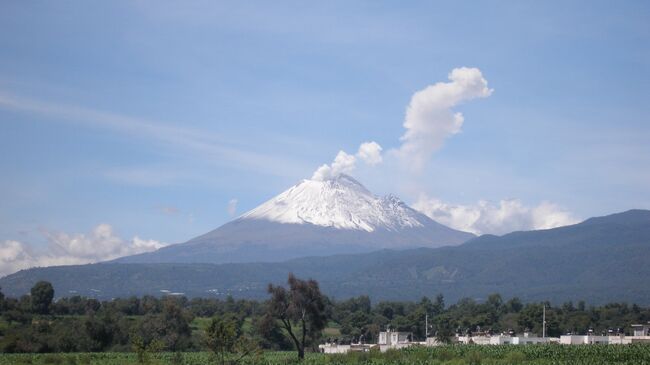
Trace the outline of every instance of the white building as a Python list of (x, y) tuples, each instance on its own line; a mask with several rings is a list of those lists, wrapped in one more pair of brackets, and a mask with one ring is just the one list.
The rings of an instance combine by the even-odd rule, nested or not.
[(457, 342), (464, 344), (491, 345), (510, 345), (508, 344), (516, 345), (539, 344), (554, 342), (559, 342), (559, 339), (547, 337), (539, 337), (532, 335), (529, 333), (524, 333), (523, 336), (512, 336), (508, 334), (490, 335), (485, 334), (476, 336), (459, 336), (456, 338)]
[[(493, 345), (529, 345), (551, 343), (558, 343), (566, 345), (622, 344), (650, 343), (650, 324), (632, 324), (633, 336), (626, 336), (622, 334), (605, 336), (594, 335), (592, 329), (588, 335), (564, 335), (559, 338), (547, 337), (538, 337), (526, 332), (521, 336), (512, 336), (512, 334), (504, 334), (494, 335), (484, 332), (474, 336), (456, 336), (455, 341), (462, 344)], [(425, 342), (412, 342), (412, 333), (392, 331), (390, 329), (384, 332), (380, 332), (377, 344), (360, 344), (340, 345), (332, 343), (323, 344), (319, 346), (322, 353), (345, 353), (353, 351), (369, 351), (374, 348), (378, 348), (383, 352), (392, 349), (402, 349), (413, 345), (436, 346), (441, 344), (433, 337), (427, 338)]]
[(529, 333), (524, 333), (524, 335), (522, 336), (513, 337), (512, 344), (519, 345), (542, 344), (555, 342), (559, 342), (559, 338), (547, 337), (540, 337), (533, 335)]
[(632, 336), (625, 336), (621, 335), (613, 336), (609, 336), (609, 344), (630, 344), (643, 343), (650, 344), (650, 323), (647, 324), (635, 324), (631, 325), (632, 329)]
[(408, 332), (404, 332), (392, 331), (389, 328), (387, 331), (379, 333), (378, 344), (381, 352), (384, 352), (390, 349), (399, 349), (409, 347), (415, 344), (420, 344), (412, 341), (412, 333)]
[(609, 344), (609, 336), (584, 335), (562, 335), (560, 338), (560, 344), (567, 345), (595, 344)]
[(408, 332), (403, 332), (391, 331), (389, 328), (387, 331), (379, 333), (379, 337), (378, 342), (379, 345), (392, 345), (404, 343), (410, 343), (412, 338), (412, 333)]
[(319, 345), (319, 349), (321, 353), (332, 354), (344, 354), (350, 352), (367, 352), (374, 348), (379, 346), (375, 344), (353, 344), (343, 345), (332, 343), (327, 343)]
[(650, 335), (650, 322), (647, 324), (632, 324), (631, 326), (633, 330), (633, 337), (649, 337)]
[(324, 343), (326, 344), (321, 344), (319, 345), (319, 349), (321, 353), (332, 354), (342, 354), (346, 353), (350, 351), (351, 345), (342, 345), (334, 343)]
[(401, 349), (411, 346), (415, 344), (426, 345), (429, 343), (433, 344), (437, 342), (432, 338), (426, 342), (412, 342), (412, 333), (408, 332), (391, 331), (390, 329), (384, 332), (379, 332), (378, 344), (365, 344), (359, 343), (346, 345), (334, 343), (327, 343), (319, 345), (319, 348), (322, 353), (332, 354), (353, 352), (357, 351), (362, 352), (366, 352), (378, 347), (381, 352), (384, 352), (390, 349)]

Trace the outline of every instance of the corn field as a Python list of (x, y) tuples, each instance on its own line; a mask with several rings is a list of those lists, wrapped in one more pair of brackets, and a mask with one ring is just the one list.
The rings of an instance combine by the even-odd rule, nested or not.
[[(626, 364), (633, 365), (650, 364), (650, 345), (591, 345), (577, 346), (543, 345), (515, 346), (511, 345), (495, 346), (463, 345), (451, 345), (431, 348), (416, 347), (398, 351), (359, 353), (340, 355), (308, 354), (302, 364), (311, 365), (332, 364), (405, 365), (410, 364), (419, 365), (442, 364), (455, 365), (494, 364), (567, 365), (571, 364), (584, 365)], [(183, 353), (154, 353), (144, 362), (139, 362), (135, 353), (93, 353), (59, 354), (0, 354), (0, 365), (43, 364), (78, 365), (118, 365), (139, 364), (162, 365), (190, 365), (217, 364), (215, 358), (208, 352), (187, 352)], [(299, 363), (295, 352), (266, 352), (259, 357), (247, 359), (240, 364), (284, 365)]]

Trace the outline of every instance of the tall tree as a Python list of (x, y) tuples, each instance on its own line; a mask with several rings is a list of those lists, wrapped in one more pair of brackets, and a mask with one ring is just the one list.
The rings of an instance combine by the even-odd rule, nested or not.
[(316, 339), (325, 326), (327, 319), (324, 313), (325, 308), (323, 295), (321, 294), (318, 283), (312, 279), (306, 281), (296, 278), (293, 274), (289, 274), (288, 281), (289, 286), (288, 290), (281, 286), (276, 286), (269, 284), (268, 291), (271, 297), (268, 307), (269, 315), (279, 320), (296, 347), (299, 359), (304, 359), (305, 351), (308, 339)]
[(48, 314), (51, 306), (54, 295), (54, 290), (51, 283), (44, 281), (38, 281), (31, 289), (31, 305), (33, 313), (42, 314)]
[(454, 335), (454, 322), (452, 318), (447, 314), (443, 314), (436, 317), (434, 321), (435, 331), (436, 329), (435, 336), (438, 342), (447, 344), (451, 342)]

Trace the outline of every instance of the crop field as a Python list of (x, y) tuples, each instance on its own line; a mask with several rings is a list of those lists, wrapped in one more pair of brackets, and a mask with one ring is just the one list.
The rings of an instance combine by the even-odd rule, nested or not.
[[(628, 345), (624, 346), (606, 345), (570, 346), (550, 345), (516, 346), (509, 345), (495, 346), (450, 345), (431, 348), (414, 348), (398, 351), (359, 353), (340, 355), (329, 355), (310, 353), (302, 363), (306, 365), (333, 364), (374, 364), (378, 365), (435, 364), (461, 365), (466, 364), (535, 364), (540, 365), (599, 364), (650, 364), (650, 345)], [(151, 354), (150, 358), (139, 362), (135, 353), (90, 353), (68, 354), (0, 354), (0, 365), (41, 364), (80, 365), (92, 364), (101, 365), (145, 364), (168, 365), (185, 365), (218, 364), (208, 352), (186, 352), (184, 353), (163, 353)], [(298, 364), (295, 352), (266, 352), (259, 357), (248, 359), (241, 364), (266, 364), (271, 365)]]

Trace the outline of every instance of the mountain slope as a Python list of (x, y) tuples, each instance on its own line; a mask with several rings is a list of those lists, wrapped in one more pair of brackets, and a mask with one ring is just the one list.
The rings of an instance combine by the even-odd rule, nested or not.
[(650, 287), (644, 283), (650, 282), (650, 210), (636, 210), (588, 220), (580, 224), (548, 230), (510, 233), (501, 237), (483, 236), (456, 247), (424, 248), (397, 251), (387, 250), (361, 254), (300, 258), (278, 263), (206, 264), (102, 264), (44, 268), (25, 270), (0, 279), (3, 292), (13, 296), (24, 295), (37, 280), (44, 279), (52, 281), (59, 295), (70, 295), (69, 291), (108, 299), (117, 296), (151, 294), (160, 295), (162, 290), (182, 292), (189, 296), (201, 296), (266, 298), (266, 283), (283, 283), (290, 271), (301, 277), (311, 277), (319, 281), (324, 292), (338, 299), (365, 294), (376, 300), (414, 300), (442, 292), (450, 303), (462, 297), (483, 298), (497, 291), (506, 297), (517, 296), (527, 301), (550, 300), (554, 302), (585, 300), (593, 304), (626, 301), (650, 306)]
[(172, 245), (153, 252), (122, 258), (116, 261), (126, 263), (153, 263), (157, 262), (180, 263), (276, 262), (296, 257), (368, 252), (386, 248), (399, 249), (419, 247), (436, 247), (459, 244), (473, 238), (472, 234), (455, 230), (440, 224), (409, 207), (394, 196), (377, 197), (350, 176), (340, 174), (337, 178), (323, 181), (305, 180), (231, 222), (182, 244)]

